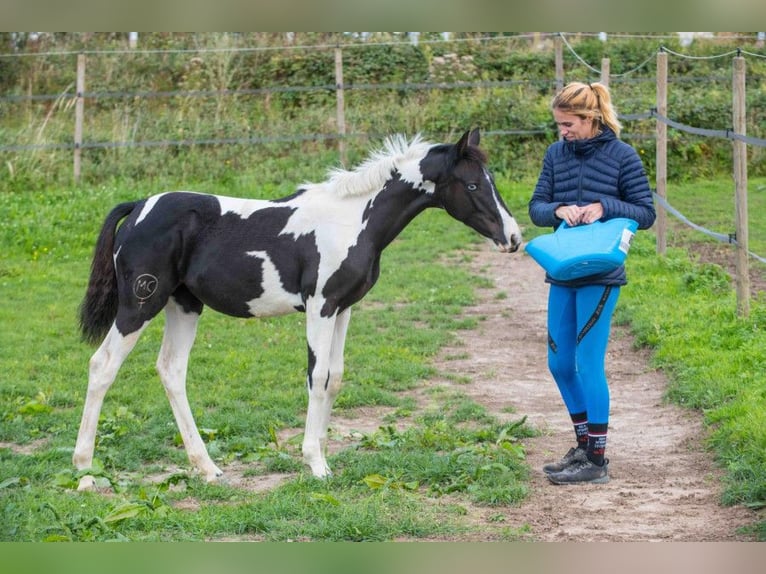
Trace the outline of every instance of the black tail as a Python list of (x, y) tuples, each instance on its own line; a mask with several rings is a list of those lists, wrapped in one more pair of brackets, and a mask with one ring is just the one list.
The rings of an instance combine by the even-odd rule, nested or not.
[(117, 205), (106, 218), (98, 238), (94, 252), (89, 282), (86, 293), (79, 310), (80, 318), (80, 328), (83, 340), (92, 343), (99, 343), (109, 330), (116, 316), (118, 308), (118, 296), (116, 275), (113, 258), (114, 244), (117, 224), (126, 216), (131, 213), (139, 202), (129, 202)]

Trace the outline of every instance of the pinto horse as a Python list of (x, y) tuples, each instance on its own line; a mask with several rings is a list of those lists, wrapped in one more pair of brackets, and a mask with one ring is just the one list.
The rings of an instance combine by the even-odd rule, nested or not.
[[(106, 218), (96, 244), (87, 291), (80, 309), (80, 325), (84, 340), (101, 344), (90, 360), (87, 396), (72, 460), (78, 470), (92, 467), (97, 424), (105, 395), (145, 327), (163, 308), (167, 319), (156, 367), (165, 389), (191, 465), (211, 482), (223, 474), (209, 455), (197, 429), (186, 394), (186, 372), (198, 321), (204, 306), (235, 317), (263, 317), (303, 311), (306, 316), (308, 405), (302, 449), (303, 459), (317, 478), (330, 475), (325, 449), (332, 405), (339, 391), (344, 367), (344, 346), (352, 305), (362, 299), (378, 280), (382, 250), (425, 208), (444, 208), (447, 213), (495, 243), (501, 252), (516, 252), (522, 240), (520, 229), (497, 190), (479, 145), (479, 130), (465, 132), (456, 144), (431, 144), (416, 137), (409, 143), (401, 135), (388, 138), (382, 148), (353, 170), (332, 169), (324, 183), (302, 185), (290, 196), (275, 200), (243, 199), (181, 191), (162, 193), (142, 200), (116, 205)], [(94, 486), (92, 475), (81, 477), (80, 490)]]

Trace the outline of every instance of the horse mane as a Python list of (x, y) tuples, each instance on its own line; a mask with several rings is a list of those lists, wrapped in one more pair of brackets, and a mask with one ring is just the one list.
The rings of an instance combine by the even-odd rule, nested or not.
[(401, 171), (400, 166), (410, 161), (422, 159), (433, 144), (423, 140), (419, 133), (410, 142), (403, 134), (396, 134), (386, 138), (381, 148), (372, 152), (367, 159), (352, 170), (348, 170), (341, 168), (333, 168), (328, 171), (328, 178), (323, 184), (303, 184), (301, 188), (320, 187), (332, 188), (335, 194), (342, 196), (350, 196), (363, 194), (375, 189), (379, 189), (390, 179), (392, 171), (396, 170)]

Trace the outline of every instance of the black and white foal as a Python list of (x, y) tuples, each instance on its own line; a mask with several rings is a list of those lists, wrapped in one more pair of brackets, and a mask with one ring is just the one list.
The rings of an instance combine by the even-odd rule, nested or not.
[[(197, 429), (186, 395), (187, 364), (203, 305), (236, 317), (265, 317), (298, 311), (306, 313), (308, 410), (302, 447), (303, 457), (317, 478), (330, 474), (325, 452), (331, 408), (340, 388), (344, 365), (344, 346), (352, 305), (362, 299), (378, 279), (381, 253), (415, 216), (430, 206), (440, 208), (494, 242), (502, 252), (516, 252), (522, 240), (519, 227), (499, 195), (479, 145), (478, 129), (465, 133), (456, 144), (430, 144), (417, 137), (409, 143), (402, 137), (390, 137), (382, 148), (353, 171), (333, 170), (325, 183), (302, 185), (293, 195), (277, 200), (241, 199), (188, 192), (171, 192), (116, 206), (107, 217), (97, 241), (88, 288), (79, 313), (84, 339), (102, 343), (90, 360), (87, 395), (72, 462), (80, 470), (92, 467), (97, 424), (104, 397), (119, 369), (152, 318), (164, 309), (167, 318), (157, 365), (191, 464), (211, 481), (223, 474), (210, 457)], [(93, 486), (93, 477), (86, 475), (79, 481), (81, 490)]]

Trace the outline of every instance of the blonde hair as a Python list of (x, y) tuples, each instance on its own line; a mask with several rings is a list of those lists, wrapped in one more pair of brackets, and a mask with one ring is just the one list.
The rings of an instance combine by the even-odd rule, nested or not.
[(570, 82), (552, 99), (551, 108), (583, 118), (591, 118), (608, 127), (619, 137), (622, 126), (618, 120), (617, 113), (613, 105), (608, 87), (600, 83)]

